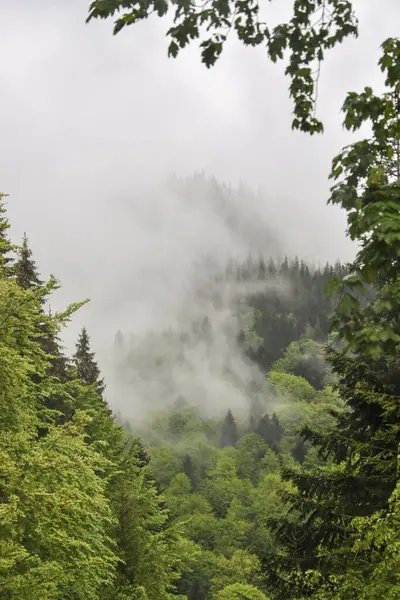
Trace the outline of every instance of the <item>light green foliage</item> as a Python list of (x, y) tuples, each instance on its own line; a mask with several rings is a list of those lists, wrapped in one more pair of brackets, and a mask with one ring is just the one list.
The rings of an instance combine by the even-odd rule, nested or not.
[(203, 481), (201, 485), (201, 491), (204, 496), (210, 503), (216, 515), (219, 517), (225, 516), (232, 501), (235, 497), (240, 499), (245, 504), (248, 500), (248, 495), (251, 488), (250, 482), (240, 479), (237, 474), (235, 455), (225, 452), (220, 454), (215, 468), (211, 470), (207, 477)]
[(276, 371), (272, 370), (268, 375), (268, 381), (276, 392), (277, 394), (293, 400), (312, 402), (316, 396), (316, 391), (308, 381), (302, 377), (296, 376), (289, 373)]
[(144, 590), (148, 600), (157, 600), (165, 597), (172, 591), (175, 581), (179, 579), (182, 557), (182, 537), (178, 526), (168, 526), (168, 514), (162, 506), (149, 467), (139, 465), (137, 447), (133, 444), (122, 453), (118, 469), (111, 482), (111, 503), (117, 522), (114, 534), (117, 543), (119, 556), (122, 561), (119, 565), (116, 586), (111, 588), (107, 598), (114, 598), (115, 593), (129, 590), (133, 597)]
[[(47, 368), (47, 358), (37, 339), (40, 333), (40, 326), (45, 320), (50, 330), (57, 332), (58, 320), (41, 313), (42, 301), (55, 286), (54, 279), (42, 287), (23, 289), (9, 278), (0, 281), (0, 375), (2, 382), (0, 395), (1, 409), (0, 462), (1, 468), (0, 491), (2, 499), (0, 514), (0, 585), (1, 597), (23, 600), (72, 599), (96, 599), (102, 584), (112, 582), (116, 557), (108, 535), (112, 521), (112, 515), (106, 497), (106, 481), (100, 476), (108, 462), (85, 442), (85, 429), (89, 419), (78, 411), (73, 421), (63, 426), (51, 425), (51, 413), (42, 409), (42, 398), (49, 394), (57, 382), (44, 378)], [(47, 435), (37, 438), (38, 426), (43, 426)], [(42, 376), (38, 383), (33, 383), (32, 374)], [(68, 314), (59, 316), (59, 320), (67, 318)], [(49, 424), (41, 422), (44, 415)]]
[(253, 0), (248, 0), (241, 2), (214, 0), (211, 5), (198, 5), (194, 2), (180, 3), (176, 4), (167, 0), (153, 0), (149, 3), (142, 0), (136, 0), (128, 3), (123, 0), (95, 0), (91, 3), (88, 20), (95, 18), (108, 18), (117, 14), (113, 33), (117, 33), (124, 27), (145, 19), (154, 12), (161, 18), (171, 9), (174, 15), (174, 22), (167, 34), (170, 38), (169, 55), (176, 57), (180, 50), (196, 39), (200, 39), (202, 60), (208, 68), (213, 65), (221, 54), (229, 33), (234, 31), (240, 41), (247, 45), (266, 47), (269, 58), (274, 62), (285, 59), (287, 63), (285, 72), (290, 78), (290, 95), (295, 102), (293, 127), (312, 133), (322, 131), (322, 123), (314, 116), (315, 100), (318, 80), (314, 72), (324, 57), (325, 51), (335, 46), (348, 36), (357, 34), (357, 23), (352, 10), (352, 3), (348, 0), (296, 0), (291, 3), (293, 7), (291, 17), (285, 22), (271, 26), (266, 22), (259, 3)]
[(253, 554), (245, 550), (238, 549), (233, 552), (232, 556), (228, 558), (222, 555), (218, 555), (215, 560), (215, 565), (217, 574), (212, 581), (212, 587), (214, 594), (218, 591), (225, 588), (230, 585), (232, 581), (243, 584), (252, 584), (257, 585), (259, 582), (260, 566), (259, 559)]
[[(386, 353), (397, 353), (400, 345), (400, 335), (398, 318), (400, 305), (400, 282), (397, 264), (400, 253), (400, 216), (398, 204), (400, 192), (399, 117), (399, 102), (400, 86), (399, 59), (400, 39), (387, 39), (382, 45), (381, 69), (385, 75), (386, 91), (380, 96), (375, 95), (370, 87), (366, 87), (362, 93), (349, 93), (343, 106), (345, 128), (356, 131), (365, 123), (372, 125), (372, 136), (345, 148), (333, 161), (331, 177), (336, 182), (332, 188), (330, 201), (343, 207), (347, 213), (350, 237), (361, 244), (351, 273), (342, 281), (332, 280), (329, 290), (335, 294), (343, 287), (333, 326), (353, 352), (362, 351), (376, 359)], [(370, 284), (376, 287), (375, 297), (364, 307), (360, 304), (357, 294), (364, 293)]]
[(5, 597), (42, 600), (57, 598), (95, 600), (102, 585), (112, 581), (117, 558), (108, 534), (112, 521), (112, 514), (105, 495), (106, 482), (97, 475), (105, 466), (105, 460), (84, 443), (83, 421), (78, 412), (74, 422), (62, 427), (51, 427), (47, 435), (35, 443), (32, 438), (25, 440), (25, 444), (16, 448), (8, 443), (8, 451), (17, 452), (13, 463), (2, 451), (2, 496), (7, 502), (2, 505), (1, 529), (6, 536), (0, 538), (1, 552), (0, 588)]
[(236, 583), (229, 585), (215, 595), (215, 600), (268, 600), (266, 596), (258, 589), (251, 585), (239, 583)]
[(171, 446), (167, 445), (165, 446), (153, 446), (147, 449), (150, 457), (151, 457), (151, 467), (155, 478), (163, 489), (167, 487), (175, 476), (183, 470), (183, 462), (176, 454), (175, 449)]
[(86, 345), (86, 355), (92, 362), (91, 376), (67, 370), (67, 360), (60, 372), (50, 368), (58, 344), (42, 343), (56, 339), (61, 327), (81, 304), (72, 304), (66, 311), (53, 315), (45, 314), (42, 307), (57, 283), (53, 277), (46, 285), (41, 283), (26, 243), (14, 278), (2, 268), (0, 276), (0, 597), (5, 600), (156, 600), (174, 595), (174, 584), (194, 551), (190, 542), (182, 537), (177, 526), (170, 528), (167, 514), (146, 464), (148, 460), (139, 442), (135, 442), (126, 449), (123, 431), (117, 425), (101, 395), (103, 387), (93, 355)]
[(300, 340), (291, 343), (286, 349), (281, 359), (273, 365), (273, 370), (292, 374), (304, 378), (316, 389), (323, 389), (324, 386), (332, 381), (332, 377), (330, 374), (330, 369), (325, 357), (323, 345), (311, 339), (301, 338)]
[(261, 462), (268, 452), (270, 448), (258, 434), (252, 433), (244, 436), (239, 440), (236, 446), (236, 460), (238, 475), (242, 478), (247, 478), (255, 484), (258, 480), (262, 466), (261, 467)]

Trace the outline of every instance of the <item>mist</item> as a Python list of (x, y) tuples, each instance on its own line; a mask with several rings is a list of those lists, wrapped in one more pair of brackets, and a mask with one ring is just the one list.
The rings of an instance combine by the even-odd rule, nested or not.
[[(175, 60), (167, 59), (166, 23), (153, 19), (112, 37), (112, 22), (85, 23), (89, 3), (82, 0), (66, 2), (1, 0), (0, 36), (3, 60), (0, 65), (2, 108), (0, 116), (2, 191), (11, 194), (8, 205), (13, 241), (17, 242), (26, 230), (39, 269), (44, 277), (54, 272), (63, 285), (52, 302), (55, 309), (90, 296), (91, 300), (74, 318), (63, 339), (70, 352), (80, 327), (87, 325), (101, 368), (110, 384), (108, 398), (112, 406), (131, 414), (145, 393), (143, 386), (131, 385), (128, 397), (115, 387), (113, 341), (117, 328), (130, 332), (145, 344), (150, 332), (179, 328), (183, 317), (188, 321), (198, 312), (198, 290), (211, 285), (216, 270), (223, 268), (229, 259), (244, 260), (250, 255), (297, 255), (315, 263), (352, 259), (355, 250), (345, 235), (345, 216), (339, 209), (325, 206), (329, 193), (328, 175), (332, 157), (353, 138), (341, 129), (340, 107), (347, 91), (370, 85), (379, 89), (383, 81), (376, 65), (382, 39), (394, 34), (400, 17), (400, 6), (393, 0), (383, 0), (378, 4), (354, 2), (360, 21), (360, 39), (347, 41), (328, 56), (323, 67), (319, 92), (319, 112), (325, 123), (325, 135), (311, 138), (291, 131), (291, 106), (282, 67), (269, 64), (261, 49), (249, 49), (232, 40), (215, 68), (207, 71), (200, 63), (198, 49), (194, 46)], [(237, 298), (237, 289), (228, 298), (218, 313), (210, 300), (206, 307), (218, 338), (210, 361), (193, 349), (190, 361), (202, 383), (209, 381), (214, 386), (208, 402), (217, 396), (227, 394), (218, 369), (210, 375), (209, 367), (220, 355), (233, 360), (240, 380), (247, 381), (256, 375), (239, 357), (234, 344), (227, 350), (225, 330)], [(190, 197), (169, 186), (171, 174), (186, 177), (202, 171), (235, 188), (231, 205), (219, 213), (208, 188), (191, 186)], [(210, 269), (197, 268), (205, 258), (212, 259)]]

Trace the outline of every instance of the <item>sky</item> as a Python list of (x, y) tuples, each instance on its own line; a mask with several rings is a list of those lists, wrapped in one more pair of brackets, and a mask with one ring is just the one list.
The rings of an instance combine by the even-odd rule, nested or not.
[(190, 175), (199, 170), (233, 184), (243, 181), (262, 194), (248, 210), (255, 227), (271, 224), (278, 232), (283, 251), (316, 261), (351, 259), (355, 250), (345, 236), (345, 217), (341, 210), (326, 206), (329, 188), (328, 175), (332, 158), (351, 137), (342, 130), (340, 108), (347, 91), (361, 89), (366, 85), (382, 87), (382, 78), (377, 65), (380, 44), (387, 36), (399, 34), (400, 6), (397, 0), (354, 3), (360, 22), (360, 39), (349, 40), (329, 54), (322, 68), (318, 110), (325, 123), (325, 135), (310, 137), (291, 130), (291, 108), (282, 64), (271, 65), (261, 49), (245, 48), (233, 39), (212, 71), (202, 66), (196, 44), (174, 60), (167, 58), (166, 23), (156, 18), (112, 36), (112, 21), (95, 21), (85, 25), (89, 1), (83, 0), (0, 0), (0, 98), (0, 156), (1, 190), (11, 195), (8, 204), (14, 242), (26, 231), (37, 263), (44, 277), (53, 272), (64, 285), (54, 300), (57, 309), (67, 302), (91, 297), (91, 303), (80, 312), (64, 339), (70, 346), (78, 328), (87, 323), (99, 356), (106, 362), (109, 342), (118, 327), (139, 328), (161, 314), (166, 324), (172, 317), (170, 308), (185, 283), (190, 265), (207, 252), (222, 256), (235, 252), (234, 243), (207, 206), (196, 211), (166, 191), (160, 183), (167, 174)]

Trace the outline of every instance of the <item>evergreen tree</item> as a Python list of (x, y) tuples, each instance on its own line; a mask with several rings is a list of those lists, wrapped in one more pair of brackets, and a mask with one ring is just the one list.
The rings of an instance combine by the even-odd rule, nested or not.
[(111, 501), (114, 513), (117, 519), (114, 535), (117, 545), (117, 552), (121, 560), (118, 567), (117, 580), (104, 594), (104, 600), (114, 600), (114, 598), (145, 598), (149, 600), (158, 600), (162, 598), (168, 598), (180, 576), (180, 535), (176, 528), (170, 528), (168, 521), (168, 514), (155, 486), (150, 470), (138, 456), (142, 451), (135, 442), (126, 445), (118, 463), (116, 473), (110, 484)]
[[(333, 160), (332, 178), (344, 178), (332, 188), (332, 202), (341, 204), (348, 214), (349, 235), (359, 243), (359, 251), (345, 280), (332, 280), (330, 290), (340, 295), (332, 325), (346, 346), (328, 351), (328, 358), (339, 381), (338, 388), (346, 410), (336, 413), (336, 425), (324, 437), (307, 427), (302, 437), (311, 441), (331, 464), (321, 467), (317, 473), (290, 471), (286, 473), (299, 491), (293, 495), (293, 507), (302, 518), (297, 524), (296, 551), (286, 551), (271, 561), (276, 566), (271, 583), (280, 589), (280, 597), (294, 599), (308, 597), (340, 600), (362, 598), (399, 597), (400, 582), (386, 567), (390, 555), (391, 567), (399, 564), (399, 546), (393, 543), (393, 533), (398, 527), (393, 528), (398, 510), (400, 423), (400, 286), (398, 259), (400, 254), (399, 169), (386, 170), (387, 160), (396, 160), (392, 145), (392, 134), (400, 141), (399, 97), (400, 75), (400, 39), (389, 39), (383, 45), (383, 54), (380, 64), (387, 77), (386, 84), (393, 89), (379, 98), (368, 88), (361, 94), (351, 93), (344, 106), (346, 128), (357, 129), (366, 121), (372, 122), (372, 139), (354, 143)], [(281, 540), (290, 538), (293, 530), (286, 521), (277, 530)], [(357, 297), (373, 284), (375, 293), (362, 304)]]
[(229, 409), (225, 417), (222, 427), (220, 443), (221, 448), (229, 446), (235, 446), (238, 440), (237, 425), (231, 410)]
[(301, 464), (304, 462), (307, 452), (306, 446), (304, 441), (303, 439), (299, 439), (296, 443), (291, 452), (291, 453), (293, 457), (297, 462)]
[[(109, 536), (112, 516), (105, 492), (106, 482), (100, 475), (107, 467), (107, 460), (85, 441), (86, 415), (77, 412), (74, 421), (62, 426), (54, 425), (55, 417), (50, 409), (43, 415), (43, 399), (53, 394), (55, 383), (45, 374), (48, 368), (47, 357), (38, 339), (44, 320), (49, 330), (57, 333), (59, 325), (51, 316), (43, 314), (42, 307), (45, 297), (56, 287), (53, 279), (43, 287), (23, 289), (1, 272), (0, 277), (0, 351), (0, 377), (1, 381), (0, 406), (0, 462), (1, 466), (0, 489), (1, 504), (0, 519), (0, 594), (2, 598), (24, 600), (49, 600), (60, 597), (81, 600), (97, 600), (102, 586), (111, 583), (117, 558), (111, 547)], [(58, 383), (58, 394), (70, 395), (64, 384)], [(41, 426), (47, 429), (47, 436), (37, 435)], [(32, 373), (38, 376), (37, 383), (32, 380)]]
[(78, 377), (85, 383), (90, 385), (94, 385), (99, 396), (102, 397), (105, 387), (104, 380), (100, 378), (100, 371), (96, 361), (94, 352), (91, 352), (89, 336), (85, 327), (83, 327), (78, 339), (76, 346), (76, 350), (73, 359), (74, 364), (77, 370)]
[(183, 462), (183, 469), (185, 474), (188, 478), (191, 484), (192, 488), (192, 489), (196, 489), (196, 477), (195, 468), (192, 460), (190, 456), (189, 455), (185, 455)]
[(114, 344), (118, 352), (119, 352), (123, 349), (125, 341), (122, 332), (119, 330), (118, 330), (115, 336), (114, 340)]
[(4, 276), (10, 276), (14, 273), (10, 268), (12, 265), (14, 259), (10, 255), (10, 253), (14, 248), (11, 243), (8, 236), (8, 231), (10, 227), (8, 219), (6, 215), (6, 210), (3, 198), (7, 196), (6, 194), (0, 193), (0, 268), (4, 269)]
[(271, 423), (271, 441), (272, 445), (279, 446), (283, 434), (283, 430), (281, 426), (278, 418), (276, 414), (274, 413), (273, 412)]
[(24, 234), (22, 245), (19, 251), (19, 255), (14, 267), (17, 284), (23, 289), (27, 289), (35, 287), (39, 287), (43, 285), (43, 281), (41, 281), (38, 272), (35, 261), (32, 258), (32, 253), (30, 248), (29, 248), (27, 235)]
[(271, 445), (273, 442), (273, 426), (270, 419), (269, 415), (265, 414), (260, 418), (256, 429), (256, 433), (262, 437), (264, 441)]

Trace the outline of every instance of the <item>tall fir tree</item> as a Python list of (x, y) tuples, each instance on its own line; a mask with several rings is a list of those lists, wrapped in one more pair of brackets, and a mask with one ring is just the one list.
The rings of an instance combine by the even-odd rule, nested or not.
[(231, 409), (229, 409), (225, 416), (224, 423), (223, 421), (222, 427), (220, 443), (221, 448), (230, 446), (234, 447), (236, 445), (238, 438), (237, 425)]
[(86, 327), (83, 327), (79, 336), (76, 346), (76, 350), (73, 359), (74, 364), (77, 370), (78, 377), (85, 383), (90, 385), (94, 385), (97, 393), (102, 399), (105, 388), (104, 379), (100, 378), (100, 371), (96, 360), (95, 359), (95, 353), (91, 351), (90, 340)]
[(13, 275), (12, 265), (14, 260), (10, 254), (14, 249), (8, 236), (8, 230), (11, 228), (7, 217), (7, 213), (4, 201), (3, 200), (7, 195), (3, 193), (0, 193), (0, 262), (0, 268), (3, 269), (4, 276), (8, 277)]
[(35, 287), (39, 287), (43, 285), (43, 281), (40, 279), (37, 267), (35, 262), (32, 258), (32, 252), (29, 246), (26, 233), (24, 233), (22, 245), (19, 250), (18, 257), (16, 261), (14, 269), (17, 283), (21, 288), (26, 289)]

